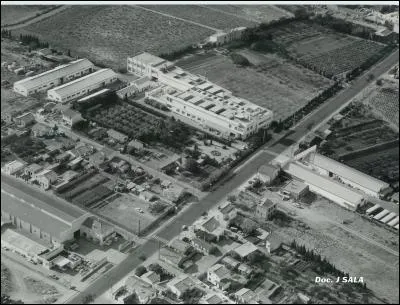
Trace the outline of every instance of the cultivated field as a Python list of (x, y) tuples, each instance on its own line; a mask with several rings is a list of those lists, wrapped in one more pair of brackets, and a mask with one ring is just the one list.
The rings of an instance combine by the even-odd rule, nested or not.
[(382, 78), (383, 86), (375, 86), (377, 90), (373, 90), (369, 96), (363, 101), (370, 105), (386, 120), (398, 128), (399, 128), (399, 80), (387, 78)]
[(14, 24), (35, 16), (39, 14), (45, 10), (47, 10), (54, 6), (42, 5), (5, 5), (1, 7), (1, 25)]
[(286, 17), (290, 17), (294, 15), (289, 12), (272, 5), (205, 5), (209, 8), (225, 14), (230, 14), (249, 20), (257, 22), (262, 22), (267, 23), (271, 21)]
[(240, 52), (244, 55), (257, 66), (245, 68), (236, 66), (229, 58), (220, 55), (199, 57), (199, 62), (196, 57), (186, 59), (176, 64), (194, 73), (206, 76), (211, 81), (233, 92), (233, 94), (246, 99), (256, 104), (270, 109), (274, 111), (275, 119), (283, 119), (290, 115), (305, 105), (310, 100), (330, 85), (331, 81), (314, 72), (307, 69), (301, 66), (297, 66), (275, 55), (266, 55), (251, 51), (247, 50)]
[(192, 21), (208, 26), (221, 30), (226, 30), (234, 28), (241, 26), (250, 27), (257, 25), (257, 23), (241, 17), (230, 14), (224, 13), (224, 11), (219, 11), (217, 10), (195, 5), (146, 5), (142, 7), (144, 7), (156, 11)]
[(273, 41), (285, 47), (291, 55), (303, 65), (329, 77), (345, 72), (350, 71), (359, 66), (369, 58), (376, 54), (383, 49), (385, 45), (378, 43), (342, 34), (316, 24), (301, 22), (292, 22), (292, 23), (269, 30), (273, 37)]
[(56, 15), (17, 31), (25, 33), (36, 35), (42, 40), (48, 42), (58, 48), (71, 50), (72, 55), (78, 55), (115, 68), (125, 66), (127, 57), (146, 51), (158, 54), (180, 49), (189, 45), (199, 42), (215, 31), (209, 29), (169, 17), (147, 11), (137, 7), (131, 6), (76, 6), (65, 10)]

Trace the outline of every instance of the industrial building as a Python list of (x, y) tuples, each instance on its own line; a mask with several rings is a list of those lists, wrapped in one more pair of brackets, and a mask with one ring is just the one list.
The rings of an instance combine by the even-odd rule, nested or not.
[(347, 184), (356, 189), (360, 190), (366, 194), (374, 197), (379, 198), (381, 193), (385, 190), (389, 188), (389, 184), (359, 171), (346, 165), (317, 153), (313, 152), (303, 159), (309, 165), (320, 174), (327, 177), (331, 177), (345, 184)]
[(85, 95), (93, 93), (96, 90), (114, 82), (117, 80), (117, 74), (110, 69), (102, 69), (95, 72), (75, 80), (52, 89), (48, 91), (48, 99), (59, 102), (63, 103), (78, 99)]
[(246, 29), (246, 27), (239, 27), (231, 29), (227, 32), (220, 31), (212, 35), (208, 38), (208, 42), (220, 45), (230, 42), (234, 40), (238, 40), (242, 38), (242, 36)]
[(154, 100), (166, 106), (175, 114), (184, 117), (186, 122), (196, 127), (223, 138), (233, 138), (244, 139), (253, 134), (262, 128), (267, 128), (272, 121), (273, 117), (272, 111), (254, 104), (244, 99), (233, 96), (231, 92), (209, 81), (201, 76), (195, 75), (180, 68), (173, 65), (173, 63), (147, 53), (143, 53), (139, 55), (128, 59), (128, 64), (127, 68), (128, 72), (141, 76), (147, 76), (161, 84), (156, 88), (146, 92), (146, 99)]
[(310, 191), (318, 194), (344, 207), (355, 211), (360, 205), (364, 204), (364, 194), (360, 191), (354, 189), (344, 184), (334, 180), (328, 176), (323, 175), (315, 171), (298, 161), (294, 161), (286, 165), (283, 169), (286, 173), (299, 180), (308, 186)]
[(91, 73), (94, 69), (94, 65), (89, 60), (85, 59), (78, 59), (80, 60), (73, 61), (67, 64), (59, 66), (53, 69), (34, 76), (29, 77), (21, 80), (14, 83), (14, 91), (24, 96), (28, 96), (40, 92), (44, 92), (56, 86), (58, 86), (73, 80), (86, 74)]
[[(59, 245), (80, 235), (80, 228), (82, 224), (88, 216), (88, 214), (75, 208), (65, 206), (65, 204), (60, 202), (60, 205), (63, 205), (63, 210), (59, 209), (44, 202), (27, 195), (19, 196), (23, 198), (12, 196), (6, 191), (2, 190), (1, 197), (1, 216), (2, 222), (10, 222), (19, 229), (36, 239), (42, 240), (48, 243)], [(51, 198), (53, 201), (58, 199)]]

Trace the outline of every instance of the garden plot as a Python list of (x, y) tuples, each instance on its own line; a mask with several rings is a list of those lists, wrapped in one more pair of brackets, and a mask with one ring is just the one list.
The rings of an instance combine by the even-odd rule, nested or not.
[(234, 95), (244, 98), (260, 106), (270, 109), (274, 112), (274, 116), (277, 120), (286, 118), (304, 106), (313, 98), (330, 85), (331, 81), (301, 66), (296, 66), (276, 55), (267, 55), (261, 54), (251, 51), (243, 51), (244, 54), (248, 53), (257, 58), (258, 67), (237, 67), (229, 58), (220, 55), (206, 58), (211, 63), (208, 65), (204, 58), (201, 58), (201, 64), (197, 66), (194, 60), (182, 66), (191, 72), (205, 76), (211, 81), (233, 92)]
[(150, 12), (134, 6), (74, 6), (46, 19), (19, 30), (20, 33), (36, 35), (43, 41), (48, 42), (55, 47), (66, 50), (70, 49), (73, 56), (77, 55), (88, 58), (98, 63), (110, 66), (114, 69), (125, 66), (127, 57), (146, 51), (156, 54), (165, 53), (180, 49), (199, 42), (215, 32), (212, 30), (173, 18)]

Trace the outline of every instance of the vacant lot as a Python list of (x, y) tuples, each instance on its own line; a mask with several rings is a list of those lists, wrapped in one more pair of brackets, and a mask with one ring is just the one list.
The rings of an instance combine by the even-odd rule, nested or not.
[(221, 30), (226, 30), (242, 26), (248, 27), (255, 26), (257, 23), (248, 20), (239, 16), (228, 14), (223, 11), (212, 9), (205, 7), (194, 5), (148, 5), (144, 7), (174, 16), (192, 21)]
[[(398, 289), (399, 280), (398, 265), (399, 257), (362, 238), (370, 239), (398, 252), (398, 236), (382, 227), (378, 227), (373, 223), (324, 199), (319, 199), (310, 206), (303, 209), (296, 209), (289, 201), (282, 202), (282, 207), (295, 211), (298, 219), (306, 223), (311, 228), (305, 229), (294, 226), (283, 226), (273, 232), (279, 235), (282, 241), (290, 242), (294, 239), (310, 249), (314, 249), (339, 269), (358, 277), (362, 276), (368, 287), (380, 297), (397, 303), (399, 298)], [(349, 222), (346, 226), (340, 223), (345, 219)]]
[(35, 16), (46, 10), (47, 10), (55, 6), (41, 5), (5, 5), (1, 7), (1, 25), (14, 24)]
[(56, 15), (20, 30), (25, 33), (37, 35), (42, 40), (62, 49), (70, 49), (73, 56), (78, 55), (115, 68), (125, 66), (127, 57), (146, 51), (158, 54), (173, 51), (200, 41), (212, 34), (214, 31), (182, 21), (155, 13), (149, 12), (137, 7), (131, 6), (74, 6)]
[(271, 109), (274, 113), (275, 119), (283, 119), (292, 114), (303, 106), (320, 92), (329, 86), (331, 82), (327, 79), (301, 66), (297, 66), (275, 55), (270, 54), (266, 55), (244, 49), (241, 53), (257, 66), (244, 68), (234, 65), (230, 58), (220, 55), (199, 57), (199, 62), (197, 62), (195, 57), (176, 64), (194, 73), (204, 75), (211, 81), (233, 92), (233, 94), (246, 99), (258, 105)]
[[(113, 201), (102, 207), (95, 211), (96, 212), (116, 222), (130, 230), (132, 230), (137, 233), (140, 231), (142, 231), (156, 219), (148, 210), (148, 203), (132, 195), (128, 194), (123, 195), (118, 197)], [(136, 209), (142, 209), (143, 213), (141, 213)]]

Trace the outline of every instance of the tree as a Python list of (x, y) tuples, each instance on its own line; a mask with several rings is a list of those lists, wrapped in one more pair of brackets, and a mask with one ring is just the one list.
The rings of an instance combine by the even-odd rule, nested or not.
[(136, 294), (137, 293), (134, 293), (123, 299), (124, 304), (140, 304), (140, 302)]
[(233, 53), (230, 55), (233, 62), (235, 64), (242, 66), (250, 66), (251, 64), (248, 59), (244, 56), (240, 54), (237, 53)]
[(378, 79), (376, 82), (376, 85), (381, 86), (383, 85), (383, 80), (382, 79)]
[(245, 218), (241, 226), (241, 227), (243, 230), (243, 232), (249, 235), (253, 233), (254, 233), (258, 226), (257, 225), (254, 221), (248, 218)]
[(93, 302), (94, 301), (94, 297), (96, 297), (92, 294), (87, 294), (89, 295), (85, 295), (82, 299), (82, 304), (88, 304)]
[(193, 173), (197, 173), (199, 171), (199, 167), (197, 161), (192, 158), (187, 158), (186, 161), (185, 169)]
[(135, 272), (135, 274), (139, 277), (146, 273), (147, 271), (147, 270), (144, 266), (141, 266), (137, 267), (137, 268)]

